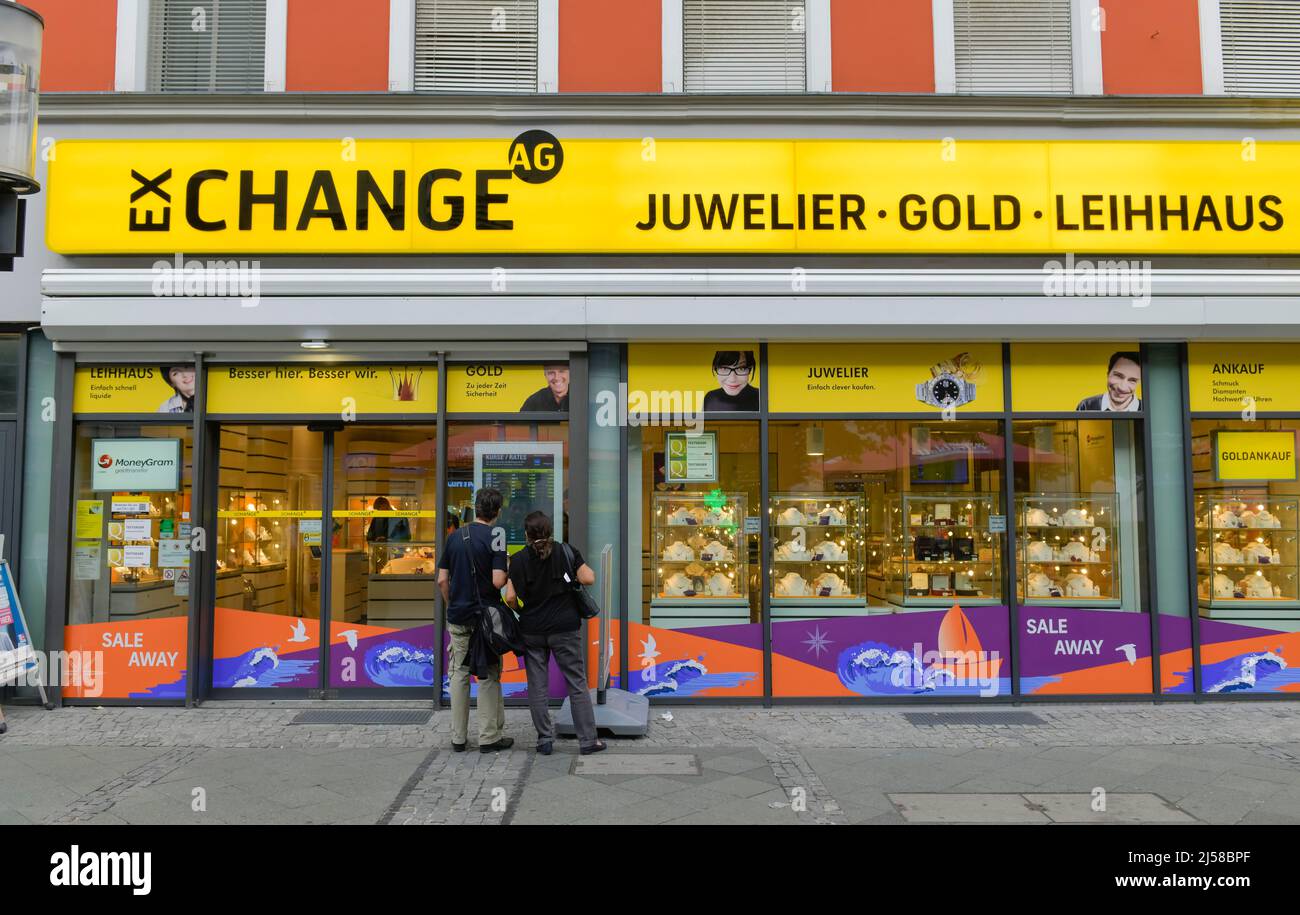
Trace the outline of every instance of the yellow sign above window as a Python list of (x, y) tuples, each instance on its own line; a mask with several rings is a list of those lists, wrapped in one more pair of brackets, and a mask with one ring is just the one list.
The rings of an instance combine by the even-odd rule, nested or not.
[(345, 421), (366, 415), (435, 414), (437, 410), (437, 367), (433, 364), (395, 365), (324, 364), (285, 364), (281, 365), (213, 365), (208, 370), (207, 409), (211, 415), (289, 415), (336, 416)]
[(925, 413), (933, 411), (988, 412), (1000, 413), (1004, 410), (1001, 344), (937, 342), (931, 343), (847, 344), (770, 344), (768, 348), (769, 368), (769, 410), (774, 413)]
[(749, 252), (1063, 253), (1078, 251), (1209, 254), (1294, 253), (1300, 249), (1300, 218), (1291, 212), (1294, 177), (1300, 170), (1300, 143), (1257, 143), (1247, 158), (1237, 142), (569, 139), (532, 129), (511, 140), (66, 140), (50, 160), (47, 194), (47, 244), (60, 254), (195, 253), (704, 253)]
[(1292, 481), (1297, 480), (1296, 435), (1294, 430), (1272, 431), (1236, 431), (1222, 430), (1215, 433), (1215, 480), (1221, 482), (1259, 482)]
[(1293, 343), (1232, 342), (1228, 343), (1188, 343), (1188, 367), (1191, 411), (1196, 412), (1234, 412), (1248, 419), (1256, 413), (1300, 411), (1300, 349)]

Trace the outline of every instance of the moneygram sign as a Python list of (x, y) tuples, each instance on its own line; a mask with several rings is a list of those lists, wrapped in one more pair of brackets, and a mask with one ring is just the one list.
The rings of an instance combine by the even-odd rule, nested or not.
[(93, 439), (92, 444), (92, 490), (116, 492), (166, 491), (171, 492), (179, 490), (182, 451), (180, 439)]
[(561, 139), (543, 130), (530, 130), (510, 140), (62, 140), (49, 164), (47, 245), (61, 254), (492, 253), (1062, 253), (1078, 251), (1184, 254), (1288, 254), (1300, 251), (1300, 221), (1292, 211), (1300, 143), (926, 140)]

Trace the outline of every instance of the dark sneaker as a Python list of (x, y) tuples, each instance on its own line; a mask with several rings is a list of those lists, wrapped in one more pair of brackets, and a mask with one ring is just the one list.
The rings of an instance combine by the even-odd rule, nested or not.
[(498, 740), (489, 744), (480, 745), (479, 749), (480, 753), (496, 752), (506, 750), (512, 747), (514, 742), (513, 738), (509, 737), (503, 737)]
[(586, 747), (581, 747), (579, 751), (581, 755), (588, 755), (606, 750), (607, 746), (604, 741), (598, 740), (593, 744)]
[(538, 754), (548, 756), (553, 754), (553, 741), (540, 741), (536, 747), (536, 751)]
[(467, 749), (467, 743), (457, 743), (453, 741), (452, 746), (453, 751), (457, 753), (464, 753)]

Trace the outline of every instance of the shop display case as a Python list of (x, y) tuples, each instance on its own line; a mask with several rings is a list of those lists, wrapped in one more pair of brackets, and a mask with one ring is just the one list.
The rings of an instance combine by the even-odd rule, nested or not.
[[(654, 573), (654, 590), (651, 601), (652, 625), (711, 625), (750, 621), (748, 561), (748, 539), (744, 532), (747, 504), (746, 495), (739, 493), (656, 493), (653, 502), (651, 562)], [(708, 613), (700, 614), (700, 608), (711, 608)]]
[(773, 618), (792, 619), (791, 608), (799, 608), (794, 618), (813, 616), (858, 615), (865, 605), (865, 515), (863, 498), (859, 495), (839, 493), (774, 494), (770, 499), (768, 523), (772, 548), (771, 569), (771, 602)]
[(184, 593), (177, 594), (176, 583), (177, 572), (188, 568), (189, 523), (178, 493), (149, 492), (145, 493), (114, 493), (109, 500), (104, 549), (109, 581), (107, 617), (110, 621), (166, 617), (183, 612)]
[(1300, 530), (1300, 496), (1277, 497), (1247, 492), (1197, 492), (1194, 501), (1197, 542), (1198, 600), (1202, 615), (1214, 618), (1295, 617), (1300, 606), (1297, 583), (1300, 572), (1300, 552), (1296, 549)]
[(891, 604), (905, 609), (999, 604), (1002, 599), (1002, 557), (1006, 523), (996, 495), (965, 492), (947, 492), (928, 494), (909, 492), (890, 496), (886, 565), (887, 598)]
[(293, 602), (288, 591), (289, 576), (287, 572), (295, 546), (294, 535), (304, 518), (288, 517), (286, 492), (276, 490), (262, 490), (222, 487), (218, 490), (221, 515), (217, 537), (217, 598), (232, 601), (242, 609), (266, 612), (287, 613)]
[(1120, 554), (1118, 516), (1115, 494), (1065, 494), (1020, 495), (1016, 501), (1017, 545), (1017, 584), (1020, 602), (1025, 605), (1044, 606), (1081, 606), (1101, 608), (1120, 607), (1122, 602), (1122, 583), (1118, 565)]

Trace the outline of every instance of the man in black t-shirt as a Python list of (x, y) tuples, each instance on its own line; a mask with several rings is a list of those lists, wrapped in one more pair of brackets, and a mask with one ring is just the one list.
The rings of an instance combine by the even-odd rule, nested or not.
[[(452, 713), (453, 749), (461, 753), (467, 748), (470, 695), (470, 674), (465, 665), (471, 636), (481, 605), (501, 601), (500, 589), (506, 584), (507, 558), (504, 533), (494, 527), (503, 502), (500, 492), (492, 488), (483, 488), (475, 496), (476, 521), (448, 535), (439, 565), (438, 585), (444, 603), (451, 640), (451, 658), (449, 672), (449, 689)], [(505, 721), (499, 662), (495, 673), (478, 679), (479, 752), (491, 752), (507, 749), (513, 744), (513, 739), (502, 735)]]

